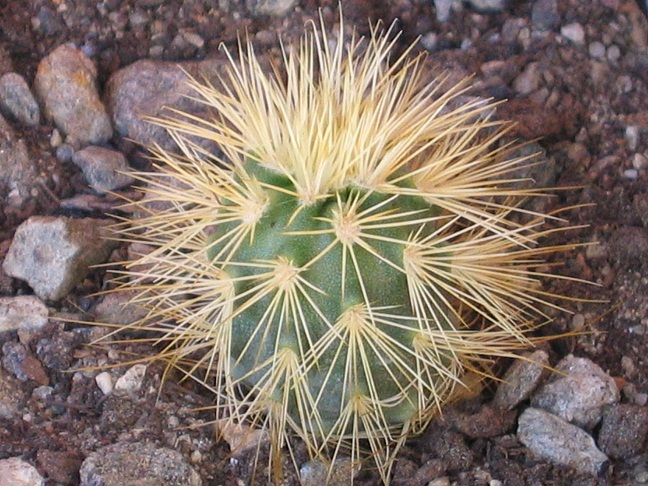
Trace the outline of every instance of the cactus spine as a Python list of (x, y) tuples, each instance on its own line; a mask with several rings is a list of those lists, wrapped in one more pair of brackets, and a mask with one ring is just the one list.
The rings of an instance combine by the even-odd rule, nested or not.
[[(536, 190), (513, 188), (510, 174), (526, 161), (510, 157), (511, 147), (499, 143), (507, 128), (489, 117), (493, 105), (471, 100), (452, 109), (467, 88), (465, 83), (441, 92), (442, 79), (424, 83), (420, 59), (404, 56), (387, 63), (394, 42), (389, 33), (372, 32), (371, 39), (332, 43), (323, 26), (311, 28), (298, 47), (284, 51), (282, 74), (263, 71), (250, 43), (243, 44), (220, 88), (191, 79), (197, 98), (214, 110), (209, 120), (188, 116), (160, 120), (181, 148), (176, 155), (156, 148), (157, 171), (137, 175), (147, 185), (148, 199), (132, 203), (143, 217), (118, 227), (120, 238), (146, 243), (151, 250), (127, 264), (121, 289), (139, 289), (138, 303), (148, 308), (148, 317), (132, 325), (162, 332), (163, 356), (197, 376), (216, 390), (218, 412), (233, 422), (245, 421), (270, 430), (275, 451), (285, 446), (290, 431), (302, 438), (312, 456), (331, 457), (346, 449), (357, 462), (367, 448), (387, 483), (392, 459), (406, 437), (417, 432), (454, 394), (469, 370), (487, 374), (490, 360), (529, 346), (527, 334), (547, 297), (536, 284), (541, 274), (532, 269), (546, 249), (536, 246), (537, 239), (550, 231), (541, 229), (541, 214), (515, 223), (523, 199), (540, 194)], [(195, 139), (215, 141), (225, 156), (205, 152)], [(163, 210), (148, 203), (163, 200)]]

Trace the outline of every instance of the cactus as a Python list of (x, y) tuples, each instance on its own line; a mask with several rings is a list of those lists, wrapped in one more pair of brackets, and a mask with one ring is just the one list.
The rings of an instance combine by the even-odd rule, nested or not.
[[(369, 39), (332, 40), (322, 25), (310, 28), (298, 46), (283, 51), (283, 66), (270, 74), (263, 70), (250, 43), (242, 43), (220, 87), (190, 78), (197, 99), (214, 111), (209, 119), (184, 113), (155, 122), (165, 126), (179, 146), (178, 154), (153, 147), (157, 170), (136, 175), (147, 187), (148, 198), (130, 204), (141, 216), (118, 226), (118, 238), (147, 244), (148, 250), (127, 263), (118, 290), (139, 290), (134, 301), (148, 309), (148, 316), (130, 326), (160, 331), (161, 356), (214, 390), (218, 414), (233, 423), (247, 422), (271, 432), (274, 454), (289, 445), (289, 434), (300, 436), (312, 457), (334, 457), (345, 452), (357, 463), (367, 451), (387, 483), (394, 454), (409, 435), (416, 433), (463, 387), (470, 371), (486, 377), (493, 358), (512, 355), (533, 343), (528, 333), (546, 318), (540, 309), (552, 304), (537, 282), (544, 274), (536, 269), (542, 255), (556, 249), (537, 246), (537, 240), (553, 231), (542, 227), (546, 216), (523, 209), (523, 200), (543, 194), (541, 190), (520, 188), (512, 174), (528, 162), (512, 155), (515, 147), (502, 141), (509, 126), (492, 119), (493, 104), (465, 96), (466, 81), (448, 89), (443, 78), (425, 82), (421, 59), (407, 52), (389, 63), (389, 57), (398, 36), (374, 29)], [(203, 148), (200, 138), (218, 145), (220, 156)]]

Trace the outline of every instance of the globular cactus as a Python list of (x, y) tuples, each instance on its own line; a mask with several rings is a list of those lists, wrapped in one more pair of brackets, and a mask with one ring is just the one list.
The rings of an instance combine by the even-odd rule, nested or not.
[[(250, 43), (244, 43), (219, 88), (191, 79), (196, 98), (212, 110), (213, 115), (202, 119), (186, 113), (156, 122), (165, 126), (178, 144), (178, 154), (154, 148), (158, 171), (137, 174), (147, 186), (148, 198), (131, 204), (141, 217), (118, 227), (120, 238), (147, 244), (150, 250), (127, 264), (120, 290), (140, 290), (134, 301), (148, 309), (148, 316), (131, 326), (161, 331), (162, 356), (212, 387), (220, 416), (235, 423), (246, 422), (271, 431), (275, 453), (286, 445), (290, 433), (300, 436), (313, 457), (332, 457), (344, 453), (358, 462), (368, 450), (386, 483), (395, 452), (409, 435), (418, 432), (461, 388), (468, 372), (486, 375), (493, 358), (512, 355), (532, 342), (527, 333), (545, 317), (539, 309), (549, 300), (538, 283), (540, 256), (554, 249), (538, 247), (537, 240), (551, 231), (541, 228), (544, 217), (522, 208), (522, 200), (539, 195), (540, 190), (520, 188), (512, 174), (525, 164), (502, 139), (508, 127), (491, 118), (493, 105), (465, 96), (466, 82), (446, 90), (444, 79), (424, 80), (421, 58), (388, 60), (395, 41), (374, 29), (369, 40), (333, 41), (322, 26), (311, 28), (297, 48), (284, 50), (283, 65), (270, 74), (262, 68)], [(209, 153), (199, 139), (213, 142), (223, 153)]]

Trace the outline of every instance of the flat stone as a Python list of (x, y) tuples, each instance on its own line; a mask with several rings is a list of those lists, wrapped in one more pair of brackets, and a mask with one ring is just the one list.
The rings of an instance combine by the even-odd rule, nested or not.
[(89, 146), (73, 154), (73, 162), (82, 169), (83, 175), (90, 186), (99, 193), (104, 193), (116, 190), (126, 186), (134, 182), (134, 179), (127, 174), (130, 169), (127, 163), (125, 156), (120, 152), (97, 146)]
[(539, 350), (525, 356), (521, 359), (515, 361), (507, 371), (499, 384), (492, 404), (497, 408), (505, 410), (511, 410), (524, 401), (528, 399), (533, 391), (538, 387), (549, 364), (548, 354), (545, 351)]
[(48, 310), (44, 303), (36, 296), (22, 295), (24, 296), (6, 297), (0, 297), (0, 333), (4, 332), (22, 329), (27, 330), (34, 330), (42, 328), (48, 321)]
[(76, 219), (61, 217), (33, 216), (18, 227), (4, 261), (3, 268), (8, 275), (24, 280), (33, 288), (35, 293), (43, 300), (57, 300), (63, 298), (75, 285), (83, 280), (88, 273), (90, 266), (106, 261), (114, 244), (104, 238), (106, 232), (104, 228), (106, 221), (88, 218)]
[(608, 459), (596, 446), (593, 438), (583, 430), (548, 412), (534, 408), (528, 408), (519, 417), (517, 434), (520, 441), (534, 454), (540, 458), (558, 464), (570, 467), (582, 474), (597, 475), (602, 471)]
[(543, 409), (583, 428), (592, 428), (599, 423), (605, 406), (617, 403), (621, 397), (613, 379), (598, 366), (589, 359), (576, 357), (569, 355), (555, 366), (557, 373), (533, 395), (531, 402), (532, 406)]

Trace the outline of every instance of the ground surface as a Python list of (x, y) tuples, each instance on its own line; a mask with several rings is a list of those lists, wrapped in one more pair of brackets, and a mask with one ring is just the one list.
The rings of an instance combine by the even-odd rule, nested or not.
[[(637, 394), (648, 393), (648, 198), (648, 45), (646, 17), (635, 0), (565, 0), (552, 7), (552, 2), (515, 0), (499, 11), (480, 12), (467, 6), (453, 11), (446, 22), (439, 22), (431, 0), (345, 1), (346, 22), (362, 33), (368, 32), (367, 19), (399, 23), (402, 47), (422, 35), (421, 46), (429, 51), (429, 68), (475, 75), (475, 95), (511, 100), (499, 109), (499, 116), (517, 121), (516, 135), (527, 140), (536, 138), (554, 165), (548, 180), (560, 188), (548, 206), (582, 205), (567, 214), (573, 224), (588, 226), (568, 233), (566, 243), (598, 241), (599, 247), (569, 250), (558, 272), (597, 283), (595, 287), (572, 282), (558, 285), (560, 293), (582, 299), (603, 299), (609, 303), (568, 302), (572, 314), (558, 313), (549, 331), (590, 330), (578, 338), (558, 340), (551, 345), (552, 363), (571, 352), (591, 359), (618, 380), (624, 401), (635, 402)], [(50, 484), (78, 484), (78, 468), (88, 453), (119, 440), (150, 441), (179, 450), (195, 466), (205, 485), (238, 484), (249, 480), (249, 458), (230, 461), (228, 444), (217, 441), (210, 427), (183, 428), (210, 420), (210, 413), (191, 410), (210, 403), (210, 397), (190, 385), (167, 384), (158, 395), (162, 367), (149, 369), (142, 392), (133, 396), (104, 396), (92, 380), (65, 371), (72, 365), (117, 363), (126, 359), (114, 349), (85, 348), (94, 330), (53, 322), (27, 345), (45, 376), (19, 383), (24, 392), (23, 419), (0, 423), (0, 458), (20, 456), (36, 466)], [(260, 15), (257, 2), (203, 0), (151, 1), (129, 0), (0, 0), (0, 75), (13, 69), (32, 83), (39, 61), (56, 47), (69, 41), (79, 47), (97, 64), (100, 84), (121, 67), (147, 57), (176, 61), (220, 56), (218, 45), (235, 45), (237, 32), (247, 31), (262, 49), (276, 48), (276, 31), (288, 40), (300, 36), (305, 20), (315, 18), (320, 7), (327, 22), (336, 19), (336, 6), (327, 0), (302, 0), (287, 14), (276, 17)], [(437, 477), (434, 468), (443, 457), (442, 476), (460, 485), (487, 484), (494, 478), (510, 485), (634, 484), (636, 467), (645, 457), (616, 459), (601, 477), (578, 476), (569, 470), (534, 459), (515, 438), (513, 426), (497, 437), (477, 439), (461, 436), (434, 422), (429, 431), (403, 448), (396, 465), (394, 484), (424, 484)], [(17, 225), (33, 214), (62, 214), (56, 201), (91, 192), (72, 163), (56, 163), (50, 144), (52, 127), (45, 123), (36, 127), (15, 126), (34, 157), (54, 162), (53, 177), (19, 208), (0, 206), (0, 257), (5, 252)], [(89, 296), (102, 285), (103, 272), (97, 270), (62, 301), (50, 303), (53, 313), (73, 313), (93, 307), (97, 298)], [(30, 293), (27, 285), (2, 275), (0, 294)], [(376, 476), (367, 470), (357, 478), (358, 484), (376, 484)], [(45, 383), (53, 389), (45, 401), (33, 391)], [(0, 335), (1, 346), (21, 339), (12, 333)], [(487, 389), (482, 397), (469, 405), (476, 410), (493, 392)]]

